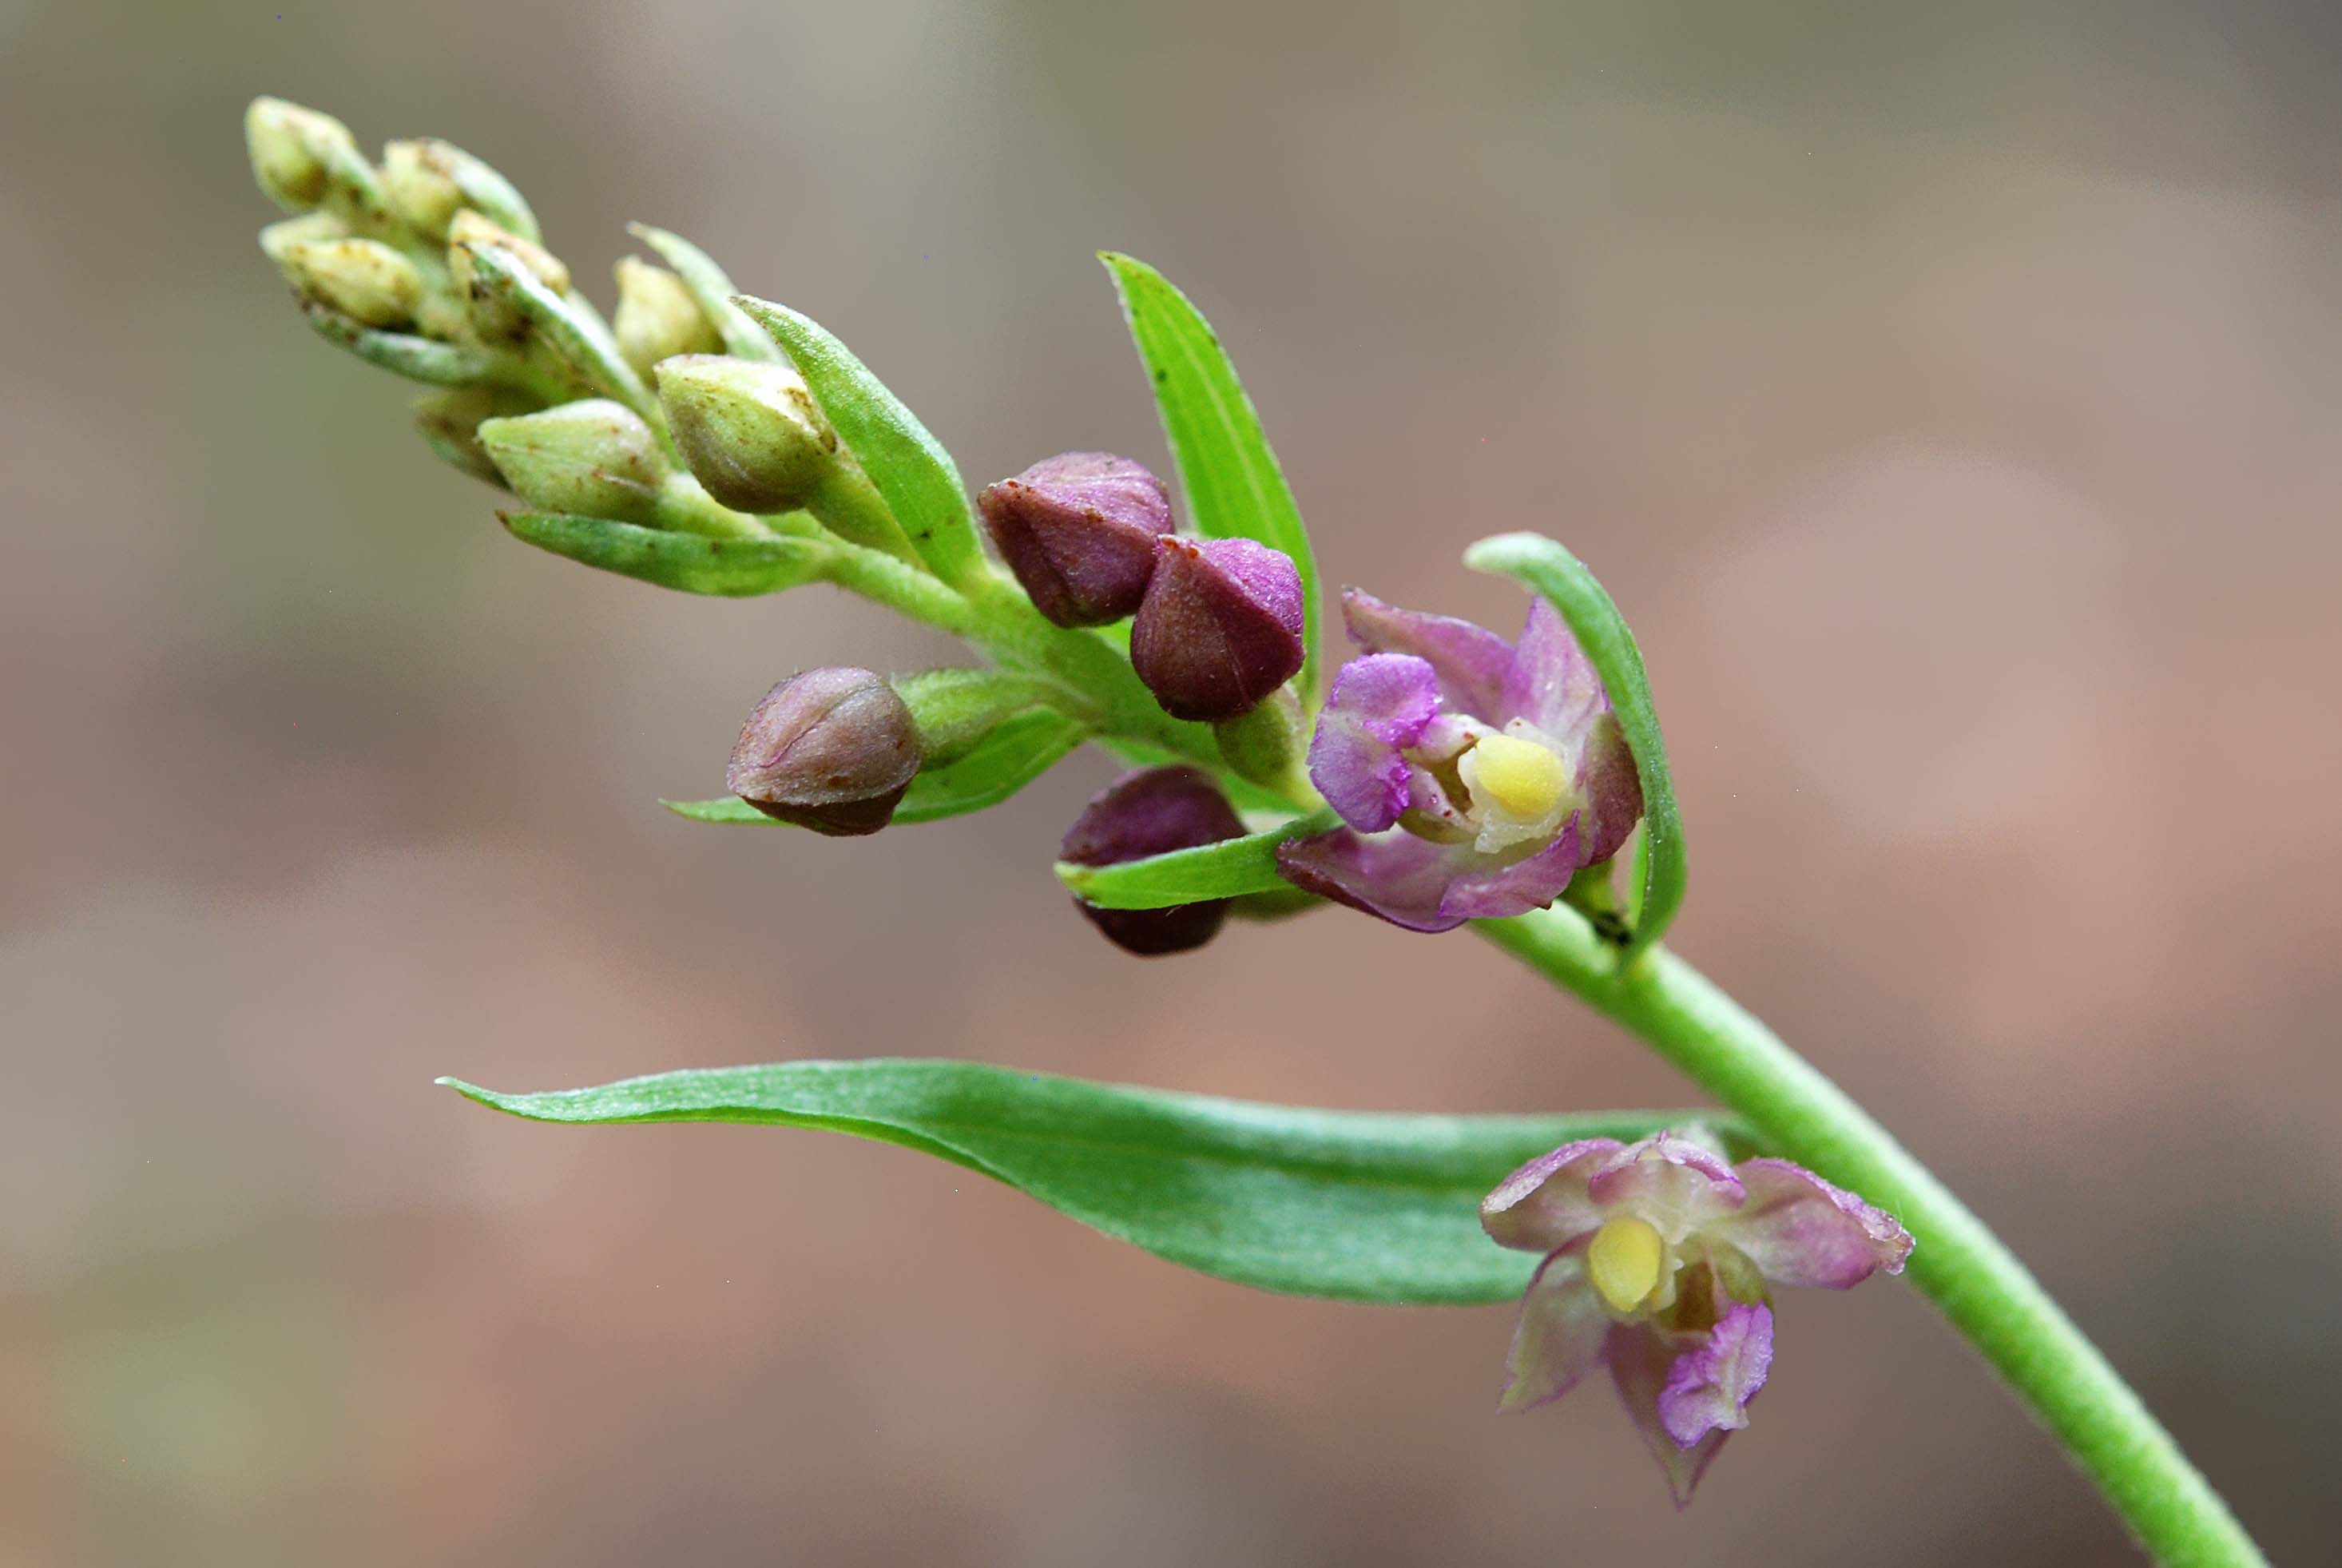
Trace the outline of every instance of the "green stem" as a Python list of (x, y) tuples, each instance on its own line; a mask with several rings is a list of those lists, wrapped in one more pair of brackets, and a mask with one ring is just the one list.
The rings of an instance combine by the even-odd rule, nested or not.
[(1641, 1036), (1681, 1072), (1755, 1125), (1781, 1153), (1894, 1213), (1917, 1239), (1907, 1275), (2000, 1373), (2089, 1474), (2147, 1553), (2169, 1568), (2266, 1568), (2266, 1560), (2217, 1494), (2103, 1355), (1989, 1229), (1867, 1113), (1746, 1010), (1686, 964), (1661, 949), (1626, 964), (1573, 912), (1557, 910), (1476, 924), (1482, 934)]

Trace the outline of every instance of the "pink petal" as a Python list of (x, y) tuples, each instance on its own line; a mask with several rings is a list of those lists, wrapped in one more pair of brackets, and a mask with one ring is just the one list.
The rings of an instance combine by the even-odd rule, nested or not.
[(1581, 819), (1586, 823), (1585, 863), (1596, 864), (1617, 854), (1643, 814), (1644, 804), (1638, 773), (1615, 714), (1606, 713), (1597, 718), (1589, 730), (1580, 759), (1577, 786), (1586, 804)]
[(1656, 1399), (1656, 1412), (1663, 1429), (1679, 1448), (1689, 1450), (1712, 1433), (1737, 1430), (1747, 1424), (1746, 1406), (1767, 1382), (1773, 1352), (1772, 1313), (1763, 1303), (1734, 1305), (1715, 1324), (1705, 1340), (1678, 1354)]
[(1547, 1251), (1565, 1246), (1591, 1233), (1602, 1223), (1602, 1210), (1588, 1193), (1588, 1180), (1625, 1146), (1614, 1139), (1597, 1138), (1573, 1142), (1523, 1164), (1502, 1182), (1481, 1204), (1481, 1219), (1485, 1231), (1501, 1245), (1526, 1251)]
[(1769, 1281), (1778, 1284), (1834, 1289), (1848, 1289), (1878, 1270), (1898, 1274), (1913, 1245), (1912, 1238), (1893, 1217), (1787, 1160), (1762, 1158), (1745, 1161), (1736, 1168), (1749, 1197), (1746, 1204), (1726, 1221), (1712, 1227), (1712, 1233), (1745, 1254)]
[(1338, 669), (1307, 753), (1311, 780), (1347, 824), (1362, 833), (1378, 833), (1395, 824), (1410, 800), (1412, 769), (1401, 750), (1415, 744), (1438, 711), (1438, 685), (1431, 665), (1418, 658), (1396, 654), (1373, 654), (1350, 661)]
[(1495, 724), (1502, 684), (1513, 663), (1513, 648), (1503, 638), (1474, 624), (1456, 618), (1402, 609), (1353, 588), (1344, 593), (1344, 616), (1352, 638), (1369, 652), (1412, 654), (1427, 662), (1436, 670), (1443, 694), (1453, 708)]
[(1610, 1321), (1585, 1274), (1582, 1241), (1546, 1257), (1526, 1290), (1507, 1363), (1507, 1384), (1499, 1409), (1523, 1412), (1562, 1395), (1601, 1362)]

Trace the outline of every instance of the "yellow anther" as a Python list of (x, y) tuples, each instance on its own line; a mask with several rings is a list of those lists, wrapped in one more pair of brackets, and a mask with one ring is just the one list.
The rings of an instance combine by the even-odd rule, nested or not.
[(1544, 745), (1512, 735), (1499, 734), (1482, 736), (1475, 748), (1474, 787), (1515, 818), (1533, 820), (1546, 816), (1561, 803), (1570, 789), (1570, 776), (1561, 758)]
[(1622, 1216), (1606, 1222), (1593, 1238), (1587, 1252), (1587, 1272), (1597, 1292), (1614, 1313), (1630, 1313), (1652, 1294), (1659, 1283), (1664, 1258), (1664, 1243), (1656, 1229), (1639, 1218)]

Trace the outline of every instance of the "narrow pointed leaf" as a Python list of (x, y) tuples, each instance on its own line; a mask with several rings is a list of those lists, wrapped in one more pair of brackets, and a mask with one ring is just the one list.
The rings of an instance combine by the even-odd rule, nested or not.
[(720, 539), (563, 514), (524, 512), (501, 515), (506, 529), (525, 542), (599, 569), (695, 594), (739, 597), (770, 594), (821, 578), (832, 556), (832, 549), (818, 540), (797, 537), (762, 539)]
[(777, 345), (732, 300), (737, 290), (722, 268), (696, 245), (675, 234), (646, 225), (633, 224), (628, 230), (654, 250), (681, 279), (706, 317), (714, 325), (728, 354), (740, 358), (767, 363), (785, 363), (785, 356)]
[(1314, 553), (1299, 511), (1247, 394), (1208, 322), (1179, 291), (1150, 265), (1127, 255), (1106, 251), (1100, 256), (1113, 275), (1135, 344), (1146, 368), (1194, 528), (1208, 537), (1249, 537), (1290, 556), (1300, 574), (1304, 593), (1306, 663), (1299, 677), (1303, 693), (1314, 693), (1320, 650), (1320, 614)]
[[(899, 825), (942, 820), (986, 809), (1009, 799), (1080, 744), (1087, 732), (1075, 721), (1048, 709), (1036, 709), (1004, 721), (966, 754), (953, 762), (924, 769), (914, 780), (896, 808), (892, 823)], [(669, 811), (696, 822), (787, 826), (736, 796), (699, 801), (661, 801)]]
[(785, 349), (840, 439), (854, 454), (926, 564), (946, 582), (966, 586), (986, 572), (983, 553), (963, 482), (949, 454), (906, 406), (836, 337), (809, 318), (786, 307), (742, 295), (736, 302)]
[(1277, 870), (1276, 848), (1286, 839), (1328, 830), (1337, 820), (1329, 809), (1237, 838), (1107, 866), (1086, 866), (1061, 861), (1055, 868), (1058, 878), (1075, 895), (1106, 909), (1146, 909), (1282, 890), (1289, 886)]
[(1640, 885), (1627, 901), (1636, 916), (1629, 952), (1658, 942), (1682, 902), (1687, 876), (1683, 831), (1660, 730), (1639, 648), (1610, 595), (1578, 558), (1562, 545), (1542, 535), (1517, 532), (1480, 540), (1466, 552), (1464, 563), (1474, 570), (1512, 577), (1553, 604), (1602, 676), (1636, 766), (1646, 809), (1636, 861)]
[(1246, 1285), (1289, 1293), (1386, 1304), (1481, 1304), (1516, 1297), (1538, 1260), (1491, 1243), (1478, 1226), (1478, 1202), (1519, 1164), (1574, 1139), (1602, 1135), (1628, 1139), (1692, 1122), (1725, 1131), (1736, 1154), (1752, 1152), (1710, 1112), (1626, 1112), (1535, 1116), (1411, 1115), (1303, 1109), (1093, 1083), (954, 1061), (884, 1059), (683, 1071), (568, 1092), (504, 1095), (446, 1078), (439, 1081), (478, 1102), (525, 1118), (581, 1124), (699, 1120), (816, 1128), (892, 1143), (946, 1159), (1002, 1182), (1110, 1236), (1132, 1243), (1176, 1263)]

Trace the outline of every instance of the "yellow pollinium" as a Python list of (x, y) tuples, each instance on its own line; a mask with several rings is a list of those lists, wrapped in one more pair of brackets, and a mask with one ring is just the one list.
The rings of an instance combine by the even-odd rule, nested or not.
[(1659, 1284), (1665, 1253), (1663, 1240), (1654, 1227), (1639, 1218), (1622, 1216), (1606, 1221), (1596, 1233), (1588, 1248), (1586, 1261), (1590, 1279), (1606, 1303), (1616, 1313), (1630, 1313), (1647, 1299)]
[(1483, 736), (1475, 747), (1473, 787), (1516, 819), (1533, 820), (1545, 817), (1561, 804), (1571, 789), (1568, 770), (1561, 758), (1543, 744), (1499, 733)]

